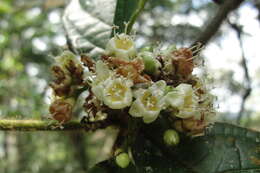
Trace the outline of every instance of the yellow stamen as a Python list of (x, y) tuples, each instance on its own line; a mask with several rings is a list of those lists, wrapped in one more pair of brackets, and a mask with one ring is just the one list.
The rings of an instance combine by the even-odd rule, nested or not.
[(110, 96), (111, 100), (114, 101), (119, 101), (123, 99), (125, 94), (127, 90), (127, 88), (123, 85), (119, 83), (116, 83), (112, 85), (113, 86), (109, 88), (108, 92), (108, 96)]
[(141, 100), (144, 106), (148, 109), (154, 111), (158, 109), (157, 106), (157, 102), (158, 102), (156, 97), (151, 94), (150, 92), (146, 91), (143, 96)]
[(116, 40), (115, 38), (115, 43), (117, 48), (120, 49), (128, 50), (129, 49), (133, 46), (133, 42), (130, 40), (126, 38), (120, 38), (122, 39), (118, 38)]

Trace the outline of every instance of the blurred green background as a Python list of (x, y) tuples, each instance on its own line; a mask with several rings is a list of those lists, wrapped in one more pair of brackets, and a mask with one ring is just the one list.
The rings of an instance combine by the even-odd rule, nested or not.
[[(27, 119), (48, 119), (48, 106), (50, 102), (51, 92), (48, 84), (51, 79), (49, 70), (54, 57), (67, 48), (66, 35), (62, 21), (63, 10), (70, 1), (64, 0), (0, 0), (0, 118)], [(205, 60), (205, 66), (200, 70), (194, 72), (212, 78), (212, 90), (218, 97), (217, 109), (218, 113), (218, 120), (236, 124), (260, 130), (260, 66), (258, 49), (260, 41), (260, 0), (252, 0), (245, 3), (228, 17), (218, 32), (210, 41), (201, 55)], [(112, 146), (116, 131), (112, 129), (100, 130), (93, 133), (71, 132), (0, 132), (0, 172), (7, 173), (24, 173), (33, 172), (37, 173), (54, 172), (58, 173), (85, 172), (89, 166), (107, 157)], [(219, 6), (209, 0), (150, 0), (135, 26), (137, 47), (156, 44), (162, 47), (172, 44), (179, 46), (188, 46), (192, 44), (197, 36), (205, 29), (206, 23), (214, 16)], [(241, 39), (234, 28), (235, 23), (241, 30)], [(248, 71), (248, 78), (245, 74), (245, 66), (242, 61), (244, 56)], [(250, 94), (245, 98), (245, 93), (250, 90)]]

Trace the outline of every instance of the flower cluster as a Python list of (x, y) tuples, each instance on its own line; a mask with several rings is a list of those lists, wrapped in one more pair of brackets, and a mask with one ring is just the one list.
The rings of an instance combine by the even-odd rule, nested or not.
[[(104, 54), (100, 56), (99, 60), (95, 62), (89, 57), (85, 55), (80, 56), (82, 64), (76, 60), (76, 56), (71, 53), (64, 54), (58, 58), (59, 64), (53, 67), (54, 75), (56, 79), (52, 86), (54, 92), (58, 99), (63, 98), (72, 97), (74, 92), (78, 89), (88, 87), (89, 94), (85, 101), (84, 107), (89, 117), (96, 119), (114, 115), (109, 113), (115, 110), (123, 110), (122, 116), (127, 116), (134, 119), (142, 118), (144, 123), (151, 123), (160, 117), (164, 116), (169, 119), (177, 130), (193, 133), (200, 132), (207, 125), (211, 122), (214, 117), (215, 113), (213, 104), (215, 97), (211, 95), (204, 81), (192, 74), (194, 68), (199, 67), (199, 60), (198, 53), (200, 49), (200, 45), (189, 48), (183, 48), (177, 49), (174, 45), (165, 50), (151, 49), (145, 49), (138, 52), (132, 37), (125, 34), (114, 35), (108, 43)], [(52, 108), (51, 114), (56, 115), (54, 109)], [(86, 69), (83, 75), (84, 65)]]

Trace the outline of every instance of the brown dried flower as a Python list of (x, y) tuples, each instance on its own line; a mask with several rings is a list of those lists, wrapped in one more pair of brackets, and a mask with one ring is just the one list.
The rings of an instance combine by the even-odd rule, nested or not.
[(75, 100), (71, 98), (69, 99), (61, 99), (63, 98), (55, 100), (52, 104), (51, 104), (49, 108), (49, 112), (50, 112), (53, 118), (61, 123), (65, 123), (72, 119), (72, 112), (74, 105)]
[(172, 62), (173, 66), (174, 66), (177, 74), (182, 76), (183, 78), (187, 78), (192, 72), (194, 67), (193, 58), (193, 54), (191, 50), (187, 48), (181, 48), (177, 50), (172, 52), (173, 57)]
[(151, 80), (151, 78), (147, 75), (142, 75), (141, 73), (143, 72), (144, 68), (144, 64), (142, 60), (137, 58), (131, 61), (129, 61), (112, 57), (106, 57), (106, 61), (113, 67), (116, 67), (116, 73), (127, 78), (132, 80), (135, 83), (133, 84), (142, 83), (150, 82)]

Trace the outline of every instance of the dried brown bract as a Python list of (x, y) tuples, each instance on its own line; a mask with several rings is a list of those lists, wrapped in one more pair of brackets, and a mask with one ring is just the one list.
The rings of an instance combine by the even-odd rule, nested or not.
[(54, 65), (51, 69), (52, 72), (54, 77), (54, 82), (50, 83), (50, 86), (53, 88), (55, 95), (62, 97), (60, 96), (65, 96), (69, 94), (71, 90), (70, 84), (71, 82), (71, 77), (66, 72), (63, 68), (57, 65)]
[(53, 118), (61, 123), (65, 123), (72, 119), (72, 112), (74, 104), (74, 100), (72, 99), (57, 99), (51, 104), (49, 108), (49, 112), (50, 112)]
[(133, 80), (134, 84), (141, 83), (151, 82), (151, 78), (147, 75), (143, 74), (142, 73), (144, 69), (144, 64), (142, 60), (140, 59), (135, 59), (131, 61), (129, 61), (112, 57), (105, 57), (107, 62), (109, 63), (109, 65), (116, 68), (116, 73), (120, 75), (130, 79)]
[(72, 79), (72, 84), (77, 85), (81, 85), (83, 82), (83, 68), (80, 63), (76, 64), (73, 60), (70, 60), (69, 59), (68, 64), (66, 67), (67, 69), (70, 73), (70, 75)]
[(89, 56), (82, 54), (81, 57), (81, 62), (82, 62), (84, 66), (88, 67), (89, 71), (94, 72), (95, 72), (95, 63)]
[(187, 78), (192, 72), (194, 67), (193, 58), (193, 54), (191, 50), (187, 48), (181, 48), (177, 50), (172, 52), (173, 57), (172, 62), (172, 63), (175, 68), (175, 72), (176, 74), (182, 76), (180, 77)]

